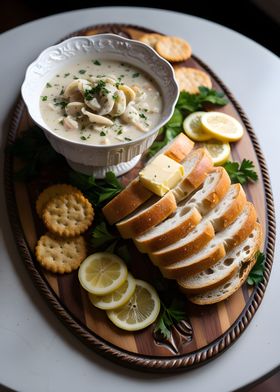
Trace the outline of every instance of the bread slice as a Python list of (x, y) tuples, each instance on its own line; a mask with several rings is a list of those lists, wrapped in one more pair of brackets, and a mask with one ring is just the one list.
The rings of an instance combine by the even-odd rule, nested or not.
[(184, 237), (201, 221), (201, 214), (204, 214), (214, 207), (218, 203), (220, 202), (230, 187), (230, 179), (225, 169), (221, 167), (217, 167), (206, 178), (201, 189), (194, 193), (190, 199), (186, 199), (179, 204), (175, 213), (175, 214), (162, 223), (141, 236), (134, 239), (135, 244), (140, 251), (146, 253), (154, 252), (170, 245)]
[[(107, 204), (103, 208), (102, 210), (105, 217), (110, 224), (114, 224), (129, 215), (153, 196), (153, 193), (144, 187), (140, 182), (138, 176), (121, 192)], [(187, 136), (181, 133), (155, 155), (163, 154), (162, 153), (179, 162), (186, 158), (192, 149), (194, 144)], [(156, 157), (153, 157), (148, 163), (152, 161)]]
[(208, 174), (213, 168), (213, 163), (211, 157), (205, 148), (198, 148), (190, 153), (187, 160), (182, 163), (184, 167), (185, 171), (184, 178), (180, 182), (173, 190), (177, 203), (183, 200), (195, 190), (203, 183), (206, 178)]
[[(242, 285), (246, 281), (251, 270), (256, 262), (256, 254), (259, 250), (261, 246), (262, 240), (260, 237), (259, 242), (255, 242), (255, 247), (250, 248), (245, 251), (244, 257), (238, 257), (239, 267), (237, 272), (228, 280), (217, 287), (196, 295), (190, 296), (188, 297), (190, 301), (196, 304), (200, 305), (204, 305), (213, 304), (224, 300), (236, 292)], [(255, 237), (254, 236), (254, 232), (251, 232), (251, 238)]]
[(158, 266), (163, 266), (178, 262), (187, 258), (193, 254), (199, 251), (213, 238), (215, 234), (214, 229), (211, 223), (207, 221), (203, 220), (185, 237), (175, 243), (156, 252), (149, 253), (149, 256), (153, 263)]
[(225, 196), (220, 203), (205, 216), (205, 220), (206, 219), (210, 220), (213, 225), (216, 232), (218, 232), (222, 230), (234, 222), (234, 221), (244, 208), (246, 203), (246, 196), (244, 190), (240, 184), (234, 184), (230, 186), (229, 190)]
[(168, 191), (162, 198), (154, 197), (145, 204), (138, 210), (133, 213), (123, 220), (116, 225), (120, 233), (123, 238), (133, 238), (142, 234), (156, 225), (160, 223), (173, 213), (177, 207), (176, 201), (172, 191)]
[(227, 282), (239, 269), (241, 262), (252, 258), (256, 250), (260, 248), (261, 239), (262, 237), (261, 226), (257, 223), (251, 234), (238, 246), (228, 253), (214, 265), (194, 275), (187, 275), (184, 277), (178, 279), (179, 287), (184, 294), (191, 295), (201, 293), (211, 290)]
[(207, 176), (201, 188), (188, 199), (187, 204), (188, 207), (195, 206), (202, 215), (204, 215), (214, 208), (223, 198), (228, 191), (230, 187), (231, 181), (227, 172), (223, 167), (217, 167), (210, 172)]
[[(255, 210), (252, 204), (248, 202), (245, 207), (244, 210), (236, 220), (224, 230), (216, 235), (203, 247), (198, 248), (197, 252), (192, 252), (190, 257), (188, 247), (184, 248), (183, 241), (185, 240), (181, 240), (181, 244), (177, 243), (172, 246), (172, 255), (169, 247), (169, 252), (164, 251), (164, 255), (166, 258), (166, 253), (170, 255), (169, 264), (165, 258), (163, 262), (156, 260), (157, 265), (159, 265), (164, 276), (168, 278), (178, 279), (183, 277), (187, 274), (192, 275), (200, 272), (213, 265), (228, 252), (238, 245), (239, 245), (250, 235), (254, 228), (256, 223), (256, 217)], [(203, 220), (192, 233), (189, 234), (186, 238), (191, 236), (198, 227), (206, 224), (210, 222)], [(154, 263), (154, 254), (151, 258)], [(184, 251), (186, 255), (184, 257)], [(222, 248), (224, 249), (222, 253)]]
[(184, 214), (180, 215), (180, 211), (183, 209), (178, 206), (176, 211), (173, 215), (157, 226), (142, 235), (135, 238), (134, 242), (139, 251), (143, 253), (150, 253), (166, 247), (172, 244), (182, 238), (188, 235), (201, 220), (202, 216), (195, 207), (187, 209), (187, 206), (184, 210)]

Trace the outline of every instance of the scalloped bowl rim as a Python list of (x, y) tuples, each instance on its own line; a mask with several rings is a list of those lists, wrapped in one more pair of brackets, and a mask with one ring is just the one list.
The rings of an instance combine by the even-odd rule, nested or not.
[[(66, 39), (55, 45), (50, 46), (43, 50), (31, 64), (27, 67), (24, 80), (21, 87), (21, 94), (30, 116), (35, 123), (46, 132), (62, 142), (67, 142), (70, 144), (79, 146), (85, 148), (99, 148), (104, 150), (106, 149), (115, 148), (137, 144), (159, 131), (160, 128), (169, 121), (173, 114), (179, 95), (179, 88), (175, 76), (174, 70), (171, 64), (161, 56), (150, 46), (140, 41), (123, 37), (115, 34), (107, 33), (99, 34), (88, 36), (77, 36)], [(68, 43), (74, 41), (84, 40), (85, 39), (89, 41), (104, 38), (109, 38), (111, 37), (116, 38), (122, 41), (128, 41), (133, 45), (142, 46), (146, 48), (162, 62), (170, 72), (171, 76), (170, 82), (174, 84), (176, 91), (173, 101), (163, 119), (154, 127), (146, 133), (134, 140), (108, 145), (91, 144), (70, 140), (72, 139), (65, 138), (55, 133), (49, 127), (48, 129), (42, 117), (42, 123), (36, 120), (36, 116), (34, 116), (31, 107), (31, 102), (29, 102), (28, 91), (28, 85), (29, 79), (32, 75), (32, 70), (49, 51), (62, 47)], [(162, 99), (164, 99), (163, 95), (164, 89), (161, 84), (157, 82), (151, 72), (144, 70), (155, 82), (161, 90)], [(132, 58), (130, 63), (138, 68), (142, 67), (134, 64), (133, 60)], [(40, 96), (39, 94), (38, 99), (39, 101)]]

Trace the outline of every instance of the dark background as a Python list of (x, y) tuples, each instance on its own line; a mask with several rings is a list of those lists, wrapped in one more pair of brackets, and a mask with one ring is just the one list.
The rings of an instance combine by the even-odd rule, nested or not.
[[(43, 17), (58, 13), (77, 9), (104, 6), (138, 6), (168, 9), (201, 17), (215, 22), (228, 27), (252, 39), (276, 54), (280, 56), (280, 0), (226, 0), (222, 1), (208, 0), (173, 0), (157, 2), (152, 0), (148, 1), (111, 1), (104, 0), (102, 1), (86, 1), (80, 0), (72, 4), (71, 0), (52, 0), (38, 1), (31, 0), (23, 1), (17, 0), (3, 1), (1, 2), (0, 21), (0, 33), (27, 22)], [(246, 391), (255, 392), (280, 392), (280, 373), (276, 373), (273, 377), (253, 388), (246, 388)], [(6, 390), (0, 383), (0, 391)], [(95, 19), (92, 24), (99, 23)], [(108, 22), (111, 22), (109, 15)]]

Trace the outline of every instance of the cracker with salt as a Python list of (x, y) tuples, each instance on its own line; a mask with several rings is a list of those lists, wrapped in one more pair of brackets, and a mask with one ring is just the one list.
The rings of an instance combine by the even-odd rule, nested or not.
[(142, 35), (139, 40), (144, 43), (152, 47), (153, 48), (155, 48), (155, 46), (159, 39), (162, 38), (162, 35), (154, 33), (150, 33), (146, 34)]
[(70, 272), (77, 269), (81, 263), (87, 256), (85, 239), (81, 236), (73, 238), (63, 238), (57, 237), (51, 233), (47, 233), (41, 237), (36, 246), (35, 250), (35, 254), (38, 261), (44, 268), (54, 273), (59, 273), (61, 274)]
[(41, 192), (36, 202), (36, 211), (41, 218), (42, 214), (42, 213), (47, 203), (54, 197), (61, 195), (72, 193), (77, 193), (82, 194), (78, 189), (70, 185), (66, 184), (56, 184), (48, 187)]
[(162, 57), (171, 62), (177, 62), (186, 60), (191, 57), (192, 52), (191, 47), (188, 42), (180, 38), (171, 36), (163, 36), (155, 43), (155, 49)]
[(47, 229), (51, 232), (60, 236), (67, 237), (72, 237), (80, 234), (86, 231), (93, 221), (94, 211), (91, 204), (83, 195), (76, 193), (70, 193), (55, 197), (50, 200), (45, 207), (42, 214), (42, 218)]
[(176, 67), (175, 70), (175, 75), (177, 82), (178, 82), (180, 91), (186, 91), (192, 94), (196, 94), (200, 92), (199, 91), (198, 87), (200, 86), (204, 86), (210, 88), (212, 87), (212, 84), (210, 76), (206, 73), (204, 71), (189, 67)]

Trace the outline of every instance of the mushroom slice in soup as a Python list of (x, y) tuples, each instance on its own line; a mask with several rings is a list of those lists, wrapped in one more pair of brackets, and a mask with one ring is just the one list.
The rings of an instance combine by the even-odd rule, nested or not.
[(123, 91), (125, 95), (126, 99), (126, 104), (128, 104), (130, 102), (135, 100), (136, 96), (136, 95), (133, 89), (126, 85), (119, 85), (119, 90)]
[(77, 79), (72, 82), (65, 88), (64, 95), (65, 98), (70, 100), (70, 102), (82, 102), (83, 100), (83, 95), (84, 87), (85, 85), (89, 85), (89, 83), (87, 80), (83, 79)]
[(78, 129), (78, 122), (70, 116), (68, 116), (64, 118), (63, 122), (63, 126), (67, 129), (69, 130), (74, 129)]
[(123, 91), (117, 89), (114, 95), (114, 102), (115, 100), (114, 106), (110, 114), (112, 116), (121, 116), (125, 111), (127, 106), (126, 105), (126, 97)]
[(101, 108), (98, 113), (100, 115), (106, 115), (111, 113), (114, 107), (115, 103), (115, 98), (114, 100), (115, 95), (117, 92), (117, 90), (115, 86), (108, 84), (107, 83), (105, 89), (106, 87), (107, 93), (105, 94), (100, 94), (100, 104)]
[(88, 111), (84, 108), (81, 109), (83, 110), (81, 110), (84, 115), (88, 117), (90, 122), (107, 126), (109, 126), (113, 125), (113, 122), (109, 119), (103, 116), (99, 115), (97, 115)]
[(77, 116), (81, 114), (81, 109), (85, 107), (85, 105), (81, 102), (69, 102), (65, 108), (65, 111), (67, 115), (73, 116)]
[(121, 117), (124, 122), (135, 125), (139, 130), (146, 132), (148, 130), (146, 129), (148, 128), (144, 127), (139, 118), (139, 113), (137, 109), (135, 107), (133, 102), (130, 102), (127, 106), (125, 111), (124, 113)]
[(98, 102), (97, 98), (93, 98), (90, 100), (86, 100), (85, 98), (85, 104), (91, 109), (96, 112), (98, 112), (101, 108), (102, 107), (100, 103)]

